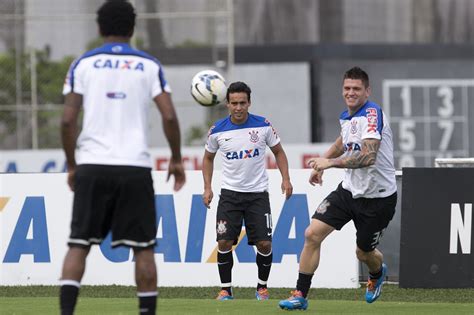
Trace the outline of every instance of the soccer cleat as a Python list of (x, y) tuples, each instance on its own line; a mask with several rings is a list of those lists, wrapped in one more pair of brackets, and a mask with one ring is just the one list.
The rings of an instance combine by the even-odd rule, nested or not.
[(369, 277), (367, 285), (366, 294), (366, 301), (367, 303), (371, 303), (377, 300), (377, 299), (380, 295), (382, 290), (382, 286), (387, 273), (387, 267), (385, 263), (382, 263), (382, 274), (380, 278), (376, 279), (370, 279), (370, 277)]
[(216, 298), (216, 300), (224, 301), (227, 300), (233, 300), (234, 298), (233, 296), (229, 294), (227, 290), (221, 290)]
[(257, 300), (268, 300), (269, 298), (269, 293), (267, 288), (261, 288), (257, 290), (255, 294)]
[(308, 306), (308, 301), (303, 296), (302, 292), (298, 290), (294, 290), (296, 291), (291, 291), (291, 295), (288, 299), (279, 301), (279, 305), (281, 309), (290, 310), (306, 310)]

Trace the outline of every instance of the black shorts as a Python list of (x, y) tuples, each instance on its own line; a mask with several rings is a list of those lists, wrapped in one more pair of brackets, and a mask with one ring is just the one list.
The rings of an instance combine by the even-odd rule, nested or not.
[(268, 192), (260, 192), (256, 193), (246, 192), (239, 192), (223, 189), (222, 188), (217, 210), (216, 225), (217, 241), (222, 240), (234, 240), (234, 246), (237, 242), (241, 233), (243, 223), (244, 221), (249, 245), (254, 245), (258, 241), (272, 241), (272, 220)]
[(339, 230), (352, 219), (357, 231), (357, 246), (364, 251), (369, 252), (375, 249), (378, 244), (383, 232), (395, 214), (395, 208), (397, 201), (397, 192), (385, 198), (353, 198), (351, 192), (343, 188), (341, 183), (336, 190), (330, 193), (317, 208), (312, 218), (317, 219)]
[(80, 246), (87, 247), (93, 244), (100, 244), (109, 232), (112, 231), (112, 247), (123, 246), (138, 248), (147, 248), (155, 245), (157, 229), (153, 182), (151, 175), (151, 169), (142, 167), (124, 166), (86, 165), (78, 165), (74, 180), (75, 191), (74, 196), (70, 238), (68, 244), (70, 246)]

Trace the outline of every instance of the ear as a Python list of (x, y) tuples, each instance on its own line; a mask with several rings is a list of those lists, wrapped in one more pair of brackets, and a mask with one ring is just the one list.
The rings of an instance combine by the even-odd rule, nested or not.
[(368, 96), (372, 95), (371, 94), (371, 87), (369, 86), (366, 90), (367, 97)]

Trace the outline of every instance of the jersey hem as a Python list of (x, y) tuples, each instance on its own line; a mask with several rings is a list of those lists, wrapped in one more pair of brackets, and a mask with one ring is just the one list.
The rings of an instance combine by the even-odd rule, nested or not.
[(139, 167), (152, 168), (151, 162), (149, 161), (138, 161), (123, 159), (116, 159), (104, 158), (102, 159), (94, 158), (92, 159), (81, 159), (77, 163), (77, 165), (89, 164), (104, 165), (125, 166), (134, 166)]
[(225, 185), (221, 186), (221, 189), (225, 189), (237, 192), (250, 193), (257, 193), (264, 192), (268, 191), (268, 185), (267, 187), (251, 189), (244, 189), (227, 186), (223, 186)]

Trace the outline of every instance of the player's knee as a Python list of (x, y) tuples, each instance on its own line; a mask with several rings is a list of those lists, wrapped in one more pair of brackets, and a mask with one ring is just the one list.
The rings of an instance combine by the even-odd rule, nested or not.
[(234, 241), (230, 240), (219, 240), (218, 243), (218, 250), (222, 252), (227, 252), (231, 250), (234, 243)]
[(323, 238), (317, 231), (309, 226), (305, 231), (305, 241), (307, 245), (318, 246), (320, 246), (321, 242), (322, 242)]
[(256, 242), (256, 245), (258, 252), (264, 255), (266, 255), (270, 253), (272, 249), (272, 245), (271, 241), (260, 241)]

